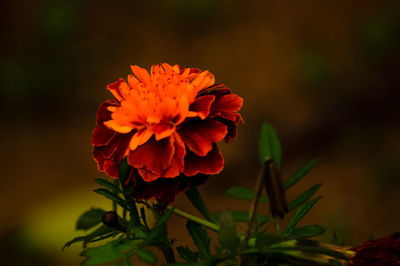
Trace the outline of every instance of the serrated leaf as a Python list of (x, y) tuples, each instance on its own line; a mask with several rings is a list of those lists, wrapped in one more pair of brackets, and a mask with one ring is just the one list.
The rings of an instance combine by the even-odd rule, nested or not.
[(204, 259), (208, 259), (210, 256), (210, 239), (207, 234), (206, 230), (200, 225), (191, 221), (186, 222), (186, 226), (195, 244), (199, 250), (199, 252), (200, 258)]
[(130, 250), (138, 246), (142, 242), (138, 240), (129, 240), (125, 238), (121, 238), (112, 241), (104, 245), (92, 248), (87, 249), (80, 255), (86, 257), (85, 262), (84, 260), (83, 265), (96, 265), (106, 263), (115, 260), (123, 258), (125, 253)]
[(281, 162), (281, 146), (279, 140), (275, 131), (272, 126), (266, 123), (265, 122), (262, 126), (260, 134), (259, 143), (259, 154), (260, 162), (262, 163), (264, 162), (266, 158), (272, 158), (278, 167), (280, 166)]
[(314, 159), (305, 164), (292, 175), (289, 179), (284, 182), (284, 188), (287, 190), (298, 182), (304, 177), (308, 174), (308, 173), (314, 166), (318, 161), (318, 159)]
[(104, 210), (97, 208), (92, 208), (84, 213), (79, 217), (77, 222), (76, 225), (76, 229), (79, 230), (87, 230), (95, 226), (101, 222), (102, 221), (102, 217), (105, 212)]
[(147, 235), (145, 239), (144, 240), (144, 245), (147, 245), (154, 242), (157, 242), (157, 238), (159, 238), (162, 234), (162, 232), (164, 229), (165, 224), (173, 213), (173, 209), (171, 209), (163, 215), (157, 222), (153, 229)]
[(218, 236), (220, 245), (224, 248), (233, 251), (237, 249), (239, 247), (240, 243), (240, 239), (238, 235), (236, 233), (236, 226), (233, 220), (231, 213), (228, 211), (224, 211), (221, 215), (219, 220), (220, 230)]
[(318, 191), (321, 186), (321, 184), (318, 184), (313, 186), (308, 190), (306, 191), (288, 204), (288, 209), (289, 211), (293, 210), (298, 207), (305, 203), (307, 201)]
[(147, 263), (153, 264), (157, 262), (157, 258), (156, 256), (151, 250), (147, 249), (138, 249), (137, 252), (138, 257), (143, 261)]
[[(253, 199), (255, 195), (253, 190), (245, 188), (235, 186), (231, 186), (225, 193), (225, 194), (231, 197), (240, 199), (245, 200), (253, 200)], [(269, 202), (267, 196), (261, 194), (259, 202), (265, 202), (265, 203)]]
[(124, 209), (128, 209), (128, 207), (124, 200), (120, 198), (117, 194), (113, 192), (103, 188), (98, 188), (100, 189), (95, 189), (94, 192), (96, 192), (98, 194), (102, 195), (107, 198), (115, 202), (119, 205)]
[(97, 178), (96, 177), (95, 182), (98, 184), (108, 189), (109, 189), (114, 192), (121, 192), (121, 189), (115, 184), (105, 179), (101, 178)]
[(310, 226), (306, 226), (293, 229), (292, 233), (289, 235), (293, 238), (299, 238), (297, 239), (304, 238), (309, 238), (318, 236), (323, 234), (326, 230), (324, 227), (317, 225), (308, 225)]
[(176, 249), (179, 254), (186, 262), (190, 262), (193, 263), (198, 261), (198, 257), (199, 253), (197, 252), (192, 251), (186, 246), (187, 247), (181, 246), (180, 246), (176, 248)]
[(208, 220), (212, 222), (215, 222), (210, 212), (204, 203), (198, 190), (196, 186), (192, 186), (192, 187), (188, 189), (185, 193), (188, 198), (197, 210)]
[(293, 230), (297, 224), (311, 209), (322, 197), (323, 196), (320, 196), (304, 204), (296, 211), (287, 225), (285, 229), (285, 233), (290, 234), (291, 234)]
[[(231, 212), (230, 210), (233, 220), (236, 222), (248, 222), (249, 217), (249, 213), (248, 211), (238, 210), (232, 210)], [(261, 214), (257, 213), (254, 218), (256, 222), (263, 222), (269, 219), (269, 217)], [(218, 212), (213, 215), (215, 218), (215, 219), (219, 220), (220, 215), (221, 217), (222, 212)]]
[(84, 236), (80, 236), (75, 238), (70, 241), (69, 241), (64, 245), (63, 250), (67, 247), (68, 247), (75, 243), (79, 242), (83, 242), (84, 246), (89, 242), (95, 238), (98, 237), (109, 234), (115, 230), (104, 225), (103, 225), (101, 226), (92, 232)]

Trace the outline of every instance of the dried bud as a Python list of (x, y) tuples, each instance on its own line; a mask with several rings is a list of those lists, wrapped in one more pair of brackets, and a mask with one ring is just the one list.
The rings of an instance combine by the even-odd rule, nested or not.
[(282, 177), (273, 160), (271, 159), (266, 159), (264, 163), (264, 175), (263, 175), (266, 192), (270, 201), (270, 211), (273, 217), (280, 217), (282, 220), (284, 216), (288, 211), (285, 190), (283, 184)]

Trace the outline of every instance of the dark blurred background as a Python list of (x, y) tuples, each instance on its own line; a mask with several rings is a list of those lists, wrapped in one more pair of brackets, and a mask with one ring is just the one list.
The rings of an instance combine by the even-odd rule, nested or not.
[[(329, 229), (323, 239), (329, 242), (334, 232), (348, 245), (356, 245), (370, 237), (380, 237), (399, 230), (400, 220), (400, 125), (399, 121), (400, 51), (400, 1), (353, 1), (209, 0), (129, 1), (21, 0), (1, 2), (1, 41), (0, 108), (1, 118), (0, 261), (10, 265), (78, 265), (80, 244), (61, 253), (62, 244), (77, 234), (74, 230), (74, 222), (80, 213), (92, 206), (110, 208), (110, 204), (90, 191), (96, 187), (93, 178), (100, 175), (92, 158), (90, 141), (98, 105), (111, 96), (105, 89), (106, 85), (130, 73), (130, 63), (145, 67), (164, 62), (209, 70), (215, 74), (217, 82), (226, 84), (245, 99), (242, 114), (246, 122), (239, 128), (239, 138), (228, 145), (220, 145), (227, 162), (223, 173), (210, 179), (201, 189), (212, 210), (249, 208), (249, 203), (229, 199), (222, 194), (231, 184), (253, 188), (258, 169), (257, 146), (258, 131), (263, 121), (269, 122), (277, 129), (283, 144), (283, 171), (286, 178), (308, 159), (319, 158), (319, 162), (308, 178), (289, 191), (288, 197), (292, 198), (316, 182), (325, 184), (319, 193), (325, 196), (303, 222), (325, 224)], [(178, 237), (178, 245), (186, 239), (182, 219), (173, 217), (170, 233)], [(186, 210), (193, 211), (182, 194), (175, 204)]]

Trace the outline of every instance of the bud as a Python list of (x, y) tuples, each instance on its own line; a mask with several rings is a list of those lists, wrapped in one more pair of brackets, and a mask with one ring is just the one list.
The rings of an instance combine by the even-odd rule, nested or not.
[(108, 212), (107, 212), (103, 215), (102, 220), (103, 224), (104, 224), (108, 227), (116, 229), (122, 232), (127, 232), (127, 231), (126, 227), (120, 224), (118, 214), (114, 211), (110, 211)]
[(119, 224), (118, 219), (118, 214), (114, 211), (107, 211), (102, 217), (102, 221), (106, 226), (114, 228)]
[(282, 220), (284, 216), (288, 211), (288, 209), (285, 191), (283, 184), (282, 177), (273, 160), (269, 158), (264, 161), (264, 171), (263, 176), (266, 192), (270, 201), (270, 211), (273, 217), (280, 217)]

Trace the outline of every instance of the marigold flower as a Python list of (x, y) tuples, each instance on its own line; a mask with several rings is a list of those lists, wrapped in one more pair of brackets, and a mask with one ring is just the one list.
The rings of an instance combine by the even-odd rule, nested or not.
[(356, 253), (351, 260), (352, 265), (400, 265), (400, 232), (397, 232), (390, 235), (380, 239), (372, 240), (367, 241), (363, 243), (358, 247), (353, 249)]
[(215, 83), (214, 75), (209, 72), (191, 68), (183, 68), (177, 65), (172, 66), (165, 63), (152, 66), (150, 73), (146, 70), (137, 66), (131, 66), (134, 75), (128, 75), (127, 81), (120, 79), (106, 87), (114, 95), (114, 99), (106, 101), (100, 105), (97, 115), (97, 126), (93, 132), (92, 141), (94, 148), (94, 156), (100, 171), (105, 171), (110, 177), (118, 178), (118, 169), (122, 158), (127, 157), (128, 164), (133, 167), (130, 179), (134, 188), (134, 196), (139, 199), (155, 198), (160, 201), (168, 202), (173, 201), (177, 192), (187, 189), (194, 182), (204, 182), (204, 175), (217, 174), (223, 169), (224, 161), (216, 143), (222, 140), (228, 142), (237, 136), (237, 126), (243, 119), (238, 112), (242, 106), (243, 100), (223, 85)]

